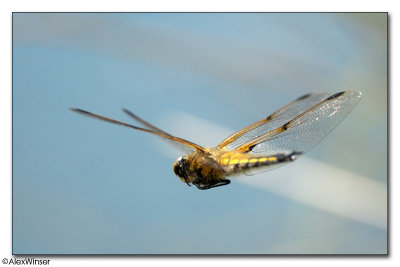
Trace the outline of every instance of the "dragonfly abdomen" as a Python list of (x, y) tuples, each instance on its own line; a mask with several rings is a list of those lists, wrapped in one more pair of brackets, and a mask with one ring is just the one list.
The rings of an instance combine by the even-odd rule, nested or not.
[(247, 157), (239, 158), (241, 157), (227, 158), (223, 158), (220, 163), (229, 170), (227, 171), (231, 174), (235, 174), (239, 173), (244, 172), (250, 169), (254, 169), (262, 167), (271, 166), (280, 164), (290, 162), (296, 159), (296, 156), (302, 153), (299, 153), (294, 152), (289, 154), (279, 154), (268, 156), (261, 156)]

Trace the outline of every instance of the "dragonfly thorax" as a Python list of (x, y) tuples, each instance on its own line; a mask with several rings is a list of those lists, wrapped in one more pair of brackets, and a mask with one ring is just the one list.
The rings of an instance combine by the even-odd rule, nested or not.
[(175, 173), (181, 180), (189, 185), (192, 184), (198, 186), (208, 186), (218, 184), (221, 180), (225, 180), (226, 174), (225, 170), (218, 164), (214, 158), (204, 155), (204, 153), (195, 151), (196, 152), (186, 155), (177, 159), (173, 165), (173, 169)]

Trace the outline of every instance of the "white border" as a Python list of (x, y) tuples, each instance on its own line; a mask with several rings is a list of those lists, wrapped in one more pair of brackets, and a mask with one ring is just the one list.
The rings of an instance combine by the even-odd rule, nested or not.
[[(2, 129), (0, 141), (1, 149), (0, 204), (1, 202), (0, 253), (1, 259), (12, 257), (11, 252), (11, 46), (12, 12), (30, 12), (45, 11), (49, 12), (94, 11), (106, 12), (111, 11), (241, 11), (275, 12), (280, 11), (322, 11), (327, 12), (336, 11), (389, 12), (390, 60), (390, 87), (391, 119), (390, 136), (392, 140), (390, 150), (392, 156), (390, 162), (399, 162), (395, 153), (398, 142), (395, 137), (398, 133), (398, 123), (392, 119), (397, 117), (400, 105), (394, 106), (398, 97), (396, 90), (396, 77), (398, 61), (398, 54), (394, 48), (399, 46), (398, 37), (399, 21), (397, 17), (399, 13), (396, 7), (396, 1), (360, 1), (338, 0), (329, 2), (325, 1), (263, 1), (227, 1), (205, 0), (196, 2), (190, 1), (159, 1), (152, 0), (144, 2), (115, 0), (111, 1), (85, 1), (80, 0), (58, 1), (9, 1), (5, 0), (0, 3), (1, 53), (1, 80), (0, 101)], [(347, 265), (362, 264), (362, 266), (373, 266), (387, 264), (400, 266), (398, 245), (398, 232), (394, 226), (398, 223), (398, 213), (393, 207), (395, 203), (399, 203), (399, 196), (396, 192), (398, 187), (398, 168), (395, 164), (391, 164), (390, 179), (390, 242), (389, 249), (391, 256), (387, 257), (321, 257), (317, 258), (305, 257), (282, 257), (230, 258), (224, 257), (220, 258), (186, 257), (181, 258), (161, 257), (51, 257), (50, 266), (89, 265), (107, 266), (111, 263), (126, 266), (136, 264), (147, 266), (154, 264), (164, 264), (176, 266), (202, 266), (206, 264), (227, 264), (231, 266), (241, 266), (246, 263), (256, 266), (264, 266), (272, 263), (276, 266), (282, 266), (290, 263), (305, 266), (337, 266), (338, 262)]]

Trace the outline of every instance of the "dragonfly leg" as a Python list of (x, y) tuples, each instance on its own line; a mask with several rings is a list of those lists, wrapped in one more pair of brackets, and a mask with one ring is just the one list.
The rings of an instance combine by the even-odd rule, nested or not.
[(221, 181), (217, 181), (213, 183), (206, 184), (196, 183), (196, 181), (193, 182), (193, 183), (197, 188), (201, 190), (205, 190), (216, 187), (227, 185), (231, 182), (229, 181), (231, 180), (225, 179)]

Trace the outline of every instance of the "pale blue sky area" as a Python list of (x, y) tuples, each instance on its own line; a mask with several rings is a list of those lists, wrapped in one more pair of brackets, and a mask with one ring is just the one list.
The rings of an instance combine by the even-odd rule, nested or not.
[(166, 157), (155, 137), (81, 116), (70, 111), (68, 107), (77, 107), (128, 122), (133, 122), (120, 109), (124, 106), (156, 125), (167, 125), (165, 130), (177, 135), (174, 121), (161, 121), (168, 112), (184, 112), (225, 127), (237, 130), (267, 115), (299, 96), (314, 91), (337, 92), (350, 89), (363, 91), (363, 99), (341, 126), (308, 155), (383, 183), (387, 180), (387, 75), (386, 14), (270, 13), (185, 13), (108, 13), (85, 14), (63, 13), (47, 14), (13, 13), (13, 254), (103, 254), (173, 254), (300, 253), (386, 253), (387, 235), (386, 230), (334, 215), (233, 181), (229, 186), (203, 191), (188, 187), (177, 178), (171, 169), (174, 159)]

